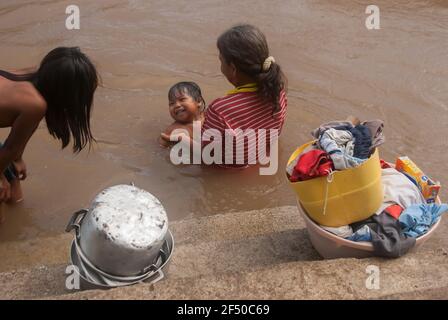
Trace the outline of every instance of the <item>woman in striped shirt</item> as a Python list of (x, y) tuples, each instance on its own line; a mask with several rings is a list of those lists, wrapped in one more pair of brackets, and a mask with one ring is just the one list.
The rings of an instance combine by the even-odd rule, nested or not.
[[(256, 27), (249, 25), (238, 25), (223, 33), (218, 39), (217, 44), (222, 73), (235, 88), (225, 96), (212, 102), (205, 113), (205, 120), (202, 126), (201, 151), (208, 148), (212, 142), (216, 160), (217, 143), (221, 147), (218, 164), (227, 167), (244, 167), (261, 162), (259, 155), (260, 147), (264, 148), (268, 153), (271, 145), (281, 132), (285, 118), (287, 106), (286, 88), (287, 81), (280, 67), (269, 53), (268, 45), (264, 34)], [(192, 141), (183, 135), (177, 137), (185, 143), (184, 139)], [(269, 132), (277, 131), (272, 140)], [(216, 141), (217, 137), (221, 137), (221, 141)]]

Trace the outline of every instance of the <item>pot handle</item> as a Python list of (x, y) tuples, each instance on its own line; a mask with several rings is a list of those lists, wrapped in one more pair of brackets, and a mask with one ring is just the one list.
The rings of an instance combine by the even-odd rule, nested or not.
[(76, 235), (80, 234), (79, 233), (80, 228), (80, 224), (83, 219), (88, 212), (85, 208), (74, 213), (71, 218), (66, 227), (65, 231), (68, 232), (73, 231), (71, 230), (76, 229)]
[(149, 284), (153, 285), (154, 284), (155, 284), (165, 278), (165, 274), (164, 273), (161, 269), (155, 272), (159, 275), (157, 277), (149, 282)]

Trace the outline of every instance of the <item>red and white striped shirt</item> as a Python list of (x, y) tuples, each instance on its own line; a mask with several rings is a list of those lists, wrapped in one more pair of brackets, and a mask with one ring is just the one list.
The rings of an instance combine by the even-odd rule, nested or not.
[[(279, 101), (280, 109), (273, 114), (273, 104), (259, 96), (258, 92), (241, 92), (227, 95), (212, 102), (206, 111), (205, 116), (205, 120), (202, 129), (202, 142), (203, 148), (210, 143), (209, 139), (214, 140), (206, 130), (213, 129), (218, 130), (222, 136), (222, 147), (223, 163), (227, 166), (234, 167), (237, 162), (237, 146), (239, 142), (241, 146), (244, 138), (244, 162), (243, 166), (246, 166), (254, 161), (258, 164), (258, 145), (264, 145), (268, 153), (270, 148), (270, 130), (274, 129), (278, 130), (278, 135), (280, 135), (285, 119), (287, 107), (287, 97), (284, 90), (280, 94)], [(229, 141), (233, 139), (233, 148), (226, 147), (225, 138), (226, 131), (230, 136)], [(260, 129), (266, 130), (266, 134), (261, 134), (263, 133)], [(241, 131), (247, 133), (242, 136)], [(233, 159), (232, 163), (228, 162)]]

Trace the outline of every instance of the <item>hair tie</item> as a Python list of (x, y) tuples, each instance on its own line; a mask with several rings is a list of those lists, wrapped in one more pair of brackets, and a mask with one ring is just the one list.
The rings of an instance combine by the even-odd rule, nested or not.
[(271, 67), (272, 63), (275, 63), (275, 60), (273, 56), (270, 56), (264, 61), (263, 66), (262, 68), (263, 72), (267, 72)]

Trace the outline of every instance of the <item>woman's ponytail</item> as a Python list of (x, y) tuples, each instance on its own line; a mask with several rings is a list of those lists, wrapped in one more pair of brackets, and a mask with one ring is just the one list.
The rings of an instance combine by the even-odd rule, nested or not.
[[(256, 78), (259, 88), (259, 94), (263, 97), (269, 101), (271, 101), (274, 107), (274, 113), (280, 110), (279, 100), (282, 90), (284, 90), (286, 86), (286, 79), (282, 71), (280, 66), (274, 61), (272, 57), (268, 57), (263, 64), (262, 71)], [(267, 63), (271, 65), (267, 66)], [(271, 60), (267, 62), (266, 64), (267, 60)]]

